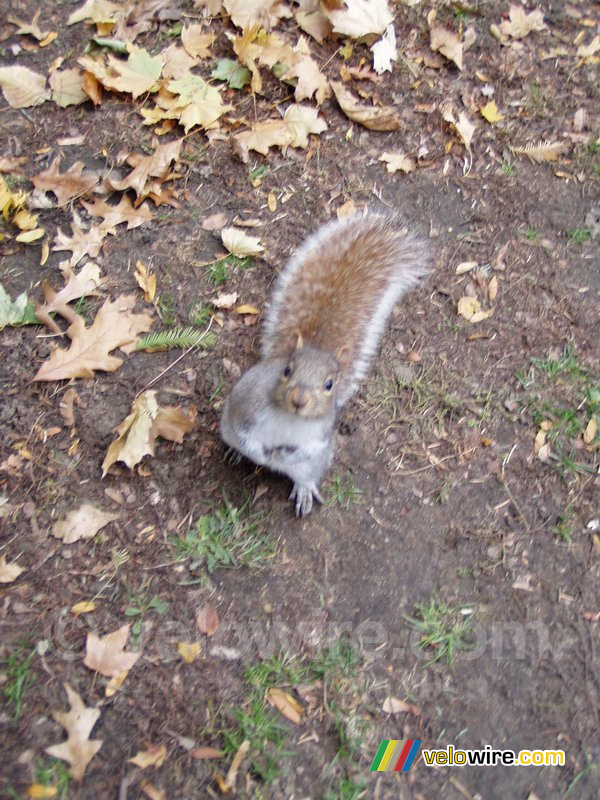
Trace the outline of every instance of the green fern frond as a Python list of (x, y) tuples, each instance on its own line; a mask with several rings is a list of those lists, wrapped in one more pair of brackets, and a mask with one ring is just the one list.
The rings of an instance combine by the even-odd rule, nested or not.
[(162, 351), (173, 348), (179, 348), (186, 349), (192, 347), (198, 347), (204, 349), (211, 347), (215, 344), (216, 338), (215, 334), (210, 332), (197, 330), (191, 327), (184, 328), (178, 327), (163, 331), (149, 334), (137, 342), (136, 346), (136, 350), (143, 350), (147, 352), (155, 352)]

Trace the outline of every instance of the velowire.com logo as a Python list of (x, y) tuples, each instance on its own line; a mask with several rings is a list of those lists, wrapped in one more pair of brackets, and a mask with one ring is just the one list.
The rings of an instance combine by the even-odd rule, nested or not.
[(378, 749), (369, 771), (400, 771), (407, 772), (410, 768), (421, 745), (422, 740), (410, 739), (405, 740), (383, 740)]

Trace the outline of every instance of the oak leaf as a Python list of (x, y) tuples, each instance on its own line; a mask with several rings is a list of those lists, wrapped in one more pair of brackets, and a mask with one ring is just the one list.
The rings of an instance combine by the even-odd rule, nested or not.
[(70, 766), (69, 773), (76, 780), (81, 781), (88, 764), (101, 747), (103, 742), (99, 740), (90, 740), (89, 737), (94, 726), (100, 715), (100, 709), (86, 707), (78, 693), (65, 683), (68, 701), (71, 708), (68, 712), (53, 712), (52, 716), (67, 732), (68, 737), (66, 742), (46, 748), (46, 752), (53, 757), (66, 761)]
[(91, 225), (87, 231), (81, 227), (81, 221), (75, 212), (73, 212), (74, 221), (71, 225), (71, 236), (66, 235), (59, 227), (53, 246), (53, 251), (71, 251), (72, 255), (68, 262), (69, 267), (74, 267), (85, 255), (95, 259), (100, 251), (104, 240), (110, 232), (114, 235), (115, 231), (103, 225)]
[(56, 195), (59, 207), (65, 205), (74, 198), (88, 193), (99, 183), (99, 176), (94, 172), (85, 170), (85, 166), (82, 161), (77, 161), (65, 173), (60, 173), (59, 168), (61, 156), (57, 155), (49, 167), (32, 178), (32, 182), (37, 189), (46, 192), (52, 192)]
[(149, 331), (153, 320), (148, 314), (133, 314), (132, 310), (135, 304), (135, 296), (120, 296), (114, 303), (107, 299), (98, 312), (92, 326), (87, 328), (83, 319), (79, 315), (68, 329), (67, 334), (72, 341), (68, 350), (57, 347), (52, 352), (49, 360), (41, 365), (34, 379), (47, 381), (66, 379), (75, 377), (94, 378), (94, 370), (113, 372), (123, 364), (122, 358), (110, 355), (111, 351), (117, 348), (133, 347), (139, 333)]
[(96, 508), (90, 504), (84, 502), (79, 509), (70, 511), (64, 520), (55, 523), (50, 531), (52, 535), (62, 540), (64, 544), (71, 544), (82, 539), (91, 539), (104, 527), (109, 523), (119, 518), (119, 514), (112, 514)]
[(183, 139), (179, 139), (157, 147), (154, 153), (148, 156), (133, 154), (127, 160), (134, 165), (133, 171), (123, 179), (117, 181), (109, 180), (110, 187), (116, 190), (121, 191), (132, 188), (138, 196), (143, 195), (147, 183), (152, 178), (158, 178), (167, 179), (171, 163), (179, 158), (180, 151), (183, 143)]
[(127, 222), (127, 231), (138, 227), (146, 222), (152, 221), (153, 215), (149, 208), (145, 205), (135, 207), (127, 195), (122, 195), (120, 201), (116, 206), (109, 203), (104, 199), (98, 198), (93, 203), (82, 200), (82, 204), (86, 210), (91, 216), (98, 217), (103, 219), (102, 227), (110, 229), (121, 223)]
[(88, 632), (86, 643), (86, 653), (83, 664), (90, 669), (110, 678), (116, 677), (130, 670), (142, 654), (141, 652), (126, 652), (125, 648), (127, 641), (130, 627), (128, 623), (119, 629), (103, 637), (99, 637), (92, 631)]
[(45, 304), (35, 303), (35, 309), (37, 318), (55, 333), (62, 334), (61, 329), (50, 315), (57, 312), (71, 323), (75, 321), (77, 315), (74, 309), (66, 305), (74, 300), (87, 296), (97, 296), (99, 288), (108, 280), (100, 276), (100, 269), (96, 263), (88, 262), (82, 268), (76, 275), (68, 265), (64, 274), (67, 282), (63, 288), (57, 292), (52, 289), (47, 280), (41, 281), (45, 299)]

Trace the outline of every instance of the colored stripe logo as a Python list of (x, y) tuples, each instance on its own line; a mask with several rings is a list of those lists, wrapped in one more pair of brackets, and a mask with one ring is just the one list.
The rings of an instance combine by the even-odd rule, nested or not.
[(408, 772), (414, 760), (421, 745), (422, 740), (409, 739), (407, 740), (383, 740), (378, 749), (369, 771), (397, 771)]

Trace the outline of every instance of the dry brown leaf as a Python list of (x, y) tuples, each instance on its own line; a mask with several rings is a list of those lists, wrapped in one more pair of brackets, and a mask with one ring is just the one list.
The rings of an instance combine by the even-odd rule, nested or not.
[(83, 73), (79, 69), (71, 68), (72, 69), (58, 70), (51, 72), (49, 82), (52, 100), (58, 105), (63, 108), (73, 105), (77, 105), (82, 103), (89, 99), (87, 94), (84, 89)]
[(75, 402), (79, 403), (80, 399), (74, 387), (69, 387), (63, 396), (59, 404), (59, 411), (65, 423), (69, 427), (73, 427), (75, 424), (74, 407)]
[(90, 504), (84, 503), (79, 509), (69, 512), (64, 520), (55, 523), (50, 531), (53, 536), (62, 540), (64, 544), (71, 544), (81, 539), (91, 539), (104, 527), (109, 523), (118, 519), (120, 514), (113, 514), (99, 510)]
[(220, 622), (218, 614), (215, 608), (209, 603), (207, 603), (201, 607), (196, 616), (196, 623), (199, 631), (210, 637), (215, 633), (219, 626)]
[(301, 704), (291, 695), (287, 692), (276, 687), (268, 688), (265, 696), (268, 702), (278, 711), (290, 721), (295, 724), (299, 724), (304, 710)]
[(108, 234), (115, 234), (114, 229), (110, 229), (103, 224), (99, 225), (91, 225), (87, 231), (82, 228), (80, 219), (74, 211), (70, 237), (59, 228), (53, 244), (53, 251), (57, 252), (64, 251), (71, 251), (72, 255), (68, 262), (68, 267), (73, 268), (85, 255), (95, 259), (101, 250), (103, 242)]
[(396, 152), (384, 152), (379, 159), (379, 160), (387, 163), (387, 171), (390, 173), (394, 173), (400, 171), (407, 173), (411, 172), (416, 168), (417, 164), (415, 159), (402, 153)]
[(104, 59), (96, 59), (90, 56), (82, 56), (78, 62), (85, 70), (95, 76), (105, 88), (116, 91), (130, 93), (135, 100), (143, 94), (158, 90), (158, 82), (161, 75), (163, 62), (161, 56), (151, 56), (147, 51), (129, 43), (127, 61), (110, 54)]
[(430, 46), (433, 51), (439, 52), (456, 65), (460, 71), (463, 69), (463, 45), (458, 34), (451, 31), (438, 24), (433, 24), (430, 30)]
[(135, 304), (135, 297), (131, 295), (118, 297), (114, 302), (107, 300), (99, 310), (91, 327), (87, 328), (83, 319), (78, 316), (68, 329), (67, 334), (72, 340), (69, 350), (57, 347), (52, 352), (49, 360), (41, 365), (34, 379), (47, 381), (66, 379), (76, 377), (93, 378), (95, 369), (113, 372), (123, 364), (122, 359), (109, 355), (112, 350), (134, 344), (139, 333), (148, 331), (152, 324), (152, 318), (146, 314), (133, 314), (132, 310)]
[(194, 413), (186, 414), (176, 407), (159, 407), (156, 398), (156, 392), (150, 390), (145, 392), (133, 401), (131, 412), (116, 429), (118, 436), (109, 447), (102, 465), (103, 477), (115, 461), (123, 461), (131, 470), (146, 455), (153, 455), (156, 439), (160, 437), (181, 443), (184, 435), (192, 429), (194, 424)]
[(103, 218), (102, 228), (111, 229), (117, 225), (123, 223), (127, 223), (127, 231), (138, 227), (146, 222), (152, 221), (153, 215), (149, 208), (145, 204), (135, 207), (127, 195), (122, 195), (118, 204), (114, 205), (109, 203), (104, 199), (97, 198), (93, 203), (82, 200), (82, 204), (90, 215), (96, 217)]
[(183, 138), (163, 145), (159, 145), (153, 154), (149, 156), (129, 156), (136, 163), (132, 172), (120, 181), (109, 180), (111, 188), (120, 191), (132, 188), (138, 196), (144, 195), (146, 184), (151, 178), (158, 178), (167, 179), (171, 163), (178, 160), (183, 142)]
[(291, 17), (291, 12), (285, 3), (280, 0), (253, 0), (249, 2), (245, 0), (223, 0), (223, 4), (235, 25), (244, 30), (257, 26), (269, 29), (276, 25), (279, 19)]
[(283, 118), (272, 119), (254, 124), (251, 130), (238, 133), (233, 135), (233, 143), (234, 149), (244, 163), (249, 162), (249, 151), (253, 150), (267, 156), (270, 146), (277, 146), (284, 147), (288, 146), (304, 148), (308, 147), (308, 134), (320, 134), (328, 127), (323, 119), (318, 117), (318, 110), (310, 107), (294, 104), (287, 108)]
[(322, 7), (324, 13), (332, 23), (334, 32), (355, 38), (360, 38), (373, 34), (382, 34), (393, 21), (393, 17), (388, 6), (387, 0), (344, 0), (344, 2), (330, 2)]
[(351, 92), (345, 88), (341, 82), (331, 81), (331, 85), (341, 109), (348, 118), (369, 129), (378, 131), (399, 130), (401, 126), (401, 122), (395, 110), (390, 106), (382, 107), (364, 104), (357, 100)]
[(221, 779), (222, 783), (222, 791), (225, 793), (231, 790), (235, 785), (240, 767), (250, 748), (250, 742), (244, 739), (233, 758), (225, 779)]
[(97, 25), (101, 25), (109, 23), (114, 24), (123, 12), (123, 6), (110, 0), (86, 0), (84, 5), (72, 12), (67, 21), (67, 25), (72, 25), (85, 20), (89, 20)]
[(144, 293), (144, 300), (147, 302), (153, 302), (155, 297), (157, 284), (156, 279), (156, 275), (149, 270), (140, 259), (136, 262), (134, 275), (138, 284)]
[(300, 7), (295, 13), (296, 21), (301, 29), (312, 37), (320, 44), (332, 33), (333, 28), (332, 24), (319, 5), (314, 7), (304, 8)]
[(40, 42), (48, 37), (50, 33), (49, 31), (42, 31), (39, 26), (39, 21), (41, 13), (41, 9), (38, 9), (35, 13), (31, 23), (24, 22), (16, 17), (14, 16), (8, 16), (8, 22), (17, 26), (18, 30), (14, 33), (21, 35), (29, 35), (36, 39)]
[(100, 709), (86, 707), (78, 693), (65, 683), (65, 687), (70, 708), (69, 712), (53, 712), (52, 716), (67, 732), (68, 737), (66, 742), (45, 748), (47, 754), (65, 761), (70, 765), (69, 773), (76, 781), (81, 781), (87, 766), (102, 745), (102, 741), (89, 739), (92, 730), (100, 715)]
[(589, 421), (584, 432), (583, 437), (584, 443), (589, 445), (593, 442), (596, 437), (598, 430), (598, 425), (595, 417), (592, 416)]
[(281, 80), (290, 80), (297, 79), (295, 90), (295, 99), (298, 103), (306, 99), (311, 99), (314, 95), (317, 105), (321, 105), (331, 94), (331, 90), (328, 79), (321, 71), (318, 64), (312, 57), (307, 43), (303, 36), (299, 41), (291, 55), (291, 63), (287, 70), (280, 75)]
[(251, 255), (256, 255), (264, 251), (264, 247), (260, 243), (259, 237), (254, 237), (250, 236), (243, 231), (234, 227), (221, 229), (221, 234), (222, 242), (230, 253), (238, 257), (243, 257)]
[(421, 710), (418, 706), (405, 700), (401, 700), (397, 697), (389, 696), (385, 698), (382, 709), (385, 713), (393, 714), (404, 713), (408, 713), (414, 716), (420, 716)]
[(159, 789), (156, 787), (146, 779), (143, 779), (139, 785), (142, 790), (147, 797), (151, 800), (168, 800), (166, 793), (164, 790)]
[(52, 163), (48, 168), (32, 178), (32, 182), (37, 189), (47, 192), (52, 192), (56, 195), (59, 207), (65, 205), (75, 198), (83, 196), (91, 191), (99, 182), (99, 176), (94, 172), (86, 171), (84, 163), (79, 161), (74, 164), (64, 173), (60, 173), (59, 168), (61, 156), (57, 155)]
[(146, 751), (139, 751), (134, 757), (127, 759), (128, 762), (137, 766), (142, 770), (150, 766), (162, 766), (167, 756), (167, 749), (165, 745), (158, 745), (154, 746), (150, 746)]
[(0, 556), (0, 584), (12, 583), (18, 578), (21, 573), (25, 571), (25, 568), (20, 567), (16, 562), (7, 563), (6, 556)]
[(189, 752), (189, 756), (197, 760), (203, 760), (214, 759), (223, 757), (224, 752), (215, 748), (208, 746), (201, 746), (193, 748)]
[(0, 67), (0, 87), (8, 104), (13, 108), (25, 108), (40, 105), (50, 98), (50, 93), (46, 86), (46, 78), (25, 67), (19, 66)]
[(99, 637), (92, 631), (88, 632), (86, 643), (86, 653), (83, 663), (91, 670), (110, 678), (119, 676), (124, 672), (128, 672), (141, 656), (141, 652), (125, 652), (130, 626), (126, 624), (119, 629), (103, 637)]
[(467, 149), (470, 150), (472, 140), (476, 127), (468, 118), (466, 114), (462, 111), (457, 114), (450, 105), (446, 105), (442, 110), (442, 115), (445, 121), (449, 122), (452, 127), (459, 136)]
[(541, 31), (547, 29), (544, 20), (544, 12), (538, 8), (528, 14), (521, 6), (515, 5), (511, 5), (509, 11), (509, 20), (504, 20), (497, 27), (502, 37), (510, 37), (514, 39), (519, 39), (523, 38), (533, 31)]
[(210, 49), (216, 37), (215, 33), (207, 33), (202, 25), (196, 24), (192, 24), (184, 27), (181, 33), (181, 41), (186, 52), (194, 59), (208, 58), (213, 57)]

